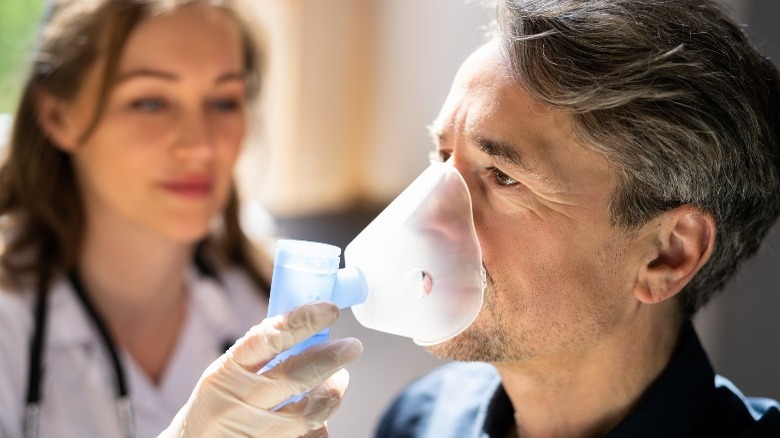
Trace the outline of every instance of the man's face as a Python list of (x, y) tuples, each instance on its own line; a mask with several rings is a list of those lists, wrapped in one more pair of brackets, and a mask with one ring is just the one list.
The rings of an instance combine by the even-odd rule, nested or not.
[(631, 246), (633, 240), (609, 223), (609, 201), (618, 179), (604, 158), (581, 144), (575, 137), (572, 116), (533, 101), (511, 75), (508, 63), (496, 43), (490, 43), (474, 53), (460, 68), (448, 97), (433, 127), (439, 154), (444, 160), (450, 158), (467, 182), (472, 199), (475, 223), (488, 279), (484, 306), (476, 321), (463, 333), (450, 341), (431, 347), (432, 353), (451, 359), (495, 362), (517, 360), (583, 351), (636, 317), (638, 302), (632, 293), (638, 268), (644, 262), (641, 252)]

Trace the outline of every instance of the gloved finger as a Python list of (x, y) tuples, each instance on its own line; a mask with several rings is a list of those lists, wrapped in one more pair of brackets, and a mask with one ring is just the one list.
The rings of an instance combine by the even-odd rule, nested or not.
[[(300, 354), (289, 358), (257, 377), (267, 381), (263, 384), (258, 386), (259, 389), (245, 395), (244, 400), (254, 406), (272, 408), (292, 396), (309, 390), (320, 385), (340, 369), (357, 359), (364, 349), (359, 340), (352, 338), (327, 341), (311, 347)], [(349, 381), (341, 379), (332, 381), (324, 388), (333, 388), (334, 383), (343, 383), (344, 389)], [(344, 394), (342, 389), (332, 394)], [(332, 398), (326, 394), (318, 394)]]
[(276, 437), (297, 437), (304, 436), (308, 438), (327, 437), (328, 435), (325, 423), (336, 411), (339, 407), (349, 381), (349, 375), (347, 371), (342, 369), (303, 397), (300, 401), (285, 406), (275, 412), (255, 407), (245, 403), (239, 403), (231, 405), (231, 411), (223, 421), (231, 423), (231, 429), (239, 436), (255, 436), (262, 430), (261, 436)]
[(306, 434), (306, 438), (327, 437), (328, 433), (325, 423), (339, 408), (349, 382), (349, 375), (346, 369), (341, 369), (320, 385), (308, 393), (299, 401), (285, 406), (278, 410), (277, 413), (303, 418), (312, 430)]
[(301, 437), (302, 438), (327, 438), (329, 437), (329, 433), (327, 427), (327, 425), (324, 425), (324, 426), (318, 429), (310, 431), (306, 434)]
[[(217, 368), (219, 372), (208, 375), (215, 380), (204, 380), (199, 383), (196, 391), (161, 437), (185, 436), (232, 437), (263, 437), (288, 438), (299, 437), (314, 430), (321, 429), (324, 423), (336, 410), (339, 406), (349, 380), (346, 370), (337, 373), (321, 385), (305, 395), (300, 401), (275, 411), (247, 403), (238, 393), (246, 395), (255, 391), (263, 391), (262, 383), (267, 383), (268, 378), (249, 372), (224, 356), (219, 360), (224, 364)], [(323, 429), (311, 436), (327, 436), (327, 430)]]
[[(189, 433), (185, 436), (210, 437), (256, 437), (291, 438), (305, 436), (327, 436), (327, 430), (323, 428), (323, 422), (318, 420), (305, 417), (296, 412), (276, 412), (259, 408), (240, 402), (229, 404), (221, 411), (218, 420), (196, 418), (194, 422), (190, 421), (186, 423)], [(331, 400), (332, 407), (323, 406), (323, 414), (330, 415), (328, 408), (333, 413), (340, 400)], [(319, 432), (313, 434), (315, 429)]]
[(270, 318), (253, 327), (229, 349), (227, 354), (237, 363), (249, 371), (256, 372), (277, 355), (331, 325), (338, 317), (338, 308), (334, 304), (326, 302), (314, 302), (305, 304), (285, 314)]

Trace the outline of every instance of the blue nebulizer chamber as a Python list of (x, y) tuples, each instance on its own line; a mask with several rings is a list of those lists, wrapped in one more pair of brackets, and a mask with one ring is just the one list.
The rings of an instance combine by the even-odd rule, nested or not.
[[(467, 185), (457, 170), (450, 163), (432, 162), (430, 166), (416, 179), (346, 247), (344, 254), (344, 269), (339, 269), (341, 251), (339, 247), (322, 243), (293, 240), (279, 240), (275, 255), (268, 316), (284, 313), (304, 303), (317, 300), (333, 302), (343, 309), (351, 308), (358, 322), (368, 328), (413, 339), (418, 345), (434, 345), (450, 339), (465, 330), (475, 319), (481, 307), (486, 284), (480, 248), (474, 226), (471, 202)], [(280, 355), (272, 364), (327, 339), (327, 329)]]

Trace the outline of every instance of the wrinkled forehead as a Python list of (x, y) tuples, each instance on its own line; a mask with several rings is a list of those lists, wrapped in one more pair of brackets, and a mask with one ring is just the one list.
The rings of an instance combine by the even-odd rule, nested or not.
[(456, 74), (449, 94), (432, 126), (433, 132), (442, 132), (456, 120), (465, 125), (461, 127), (470, 131), (480, 126), (500, 129), (505, 136), (513, 132), (518, 135), (529, 136), (537, 132), (541, 135), (549, 136), (553, 131), (569, 134), (573, 126), (573, 120), (570, 114), (552, 107), (531, 97), (513, 74), (510, 61), (496, 41), (491, 41), (473, 52), (463, 63)]
[(457, 110), (469, 102), (473, 102), (487, 94), (499, 92), (498, 88), (507, 86), (511, 81), (511, 74), (507, 64), (504, 60), (498, 45), (494, 40), (475, 50), (463, 63), (459, 68), (453, 80), (452, 86), (439, 114), (433, 124), (434, 131), (442, 131), (444, 126)]

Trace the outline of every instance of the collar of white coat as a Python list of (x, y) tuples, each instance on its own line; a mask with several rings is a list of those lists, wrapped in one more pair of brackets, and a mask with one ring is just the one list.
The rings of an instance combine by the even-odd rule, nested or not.
[[(235, 317), (236, 309), (230, 289), (220, 281), (201, 274), (194, 268), (189, 268), (186, 274), (188, 297), (188, 312), (193, 311), (200, 312), (211, 327), (210, 333), (216, 333), (217, 339), (224, 340), (229, 339), (234, 340), (243, 333), (244, 327), (239, 327), (239, 322)], [(54, 284), (50, 291), (47, 315), (48, 319), (47, 343), (50, 348), (78, 344), (87, 344), (97, 340), (96, 332), (90, 317), (79, 301), (66, 277), (60, 277)]]

